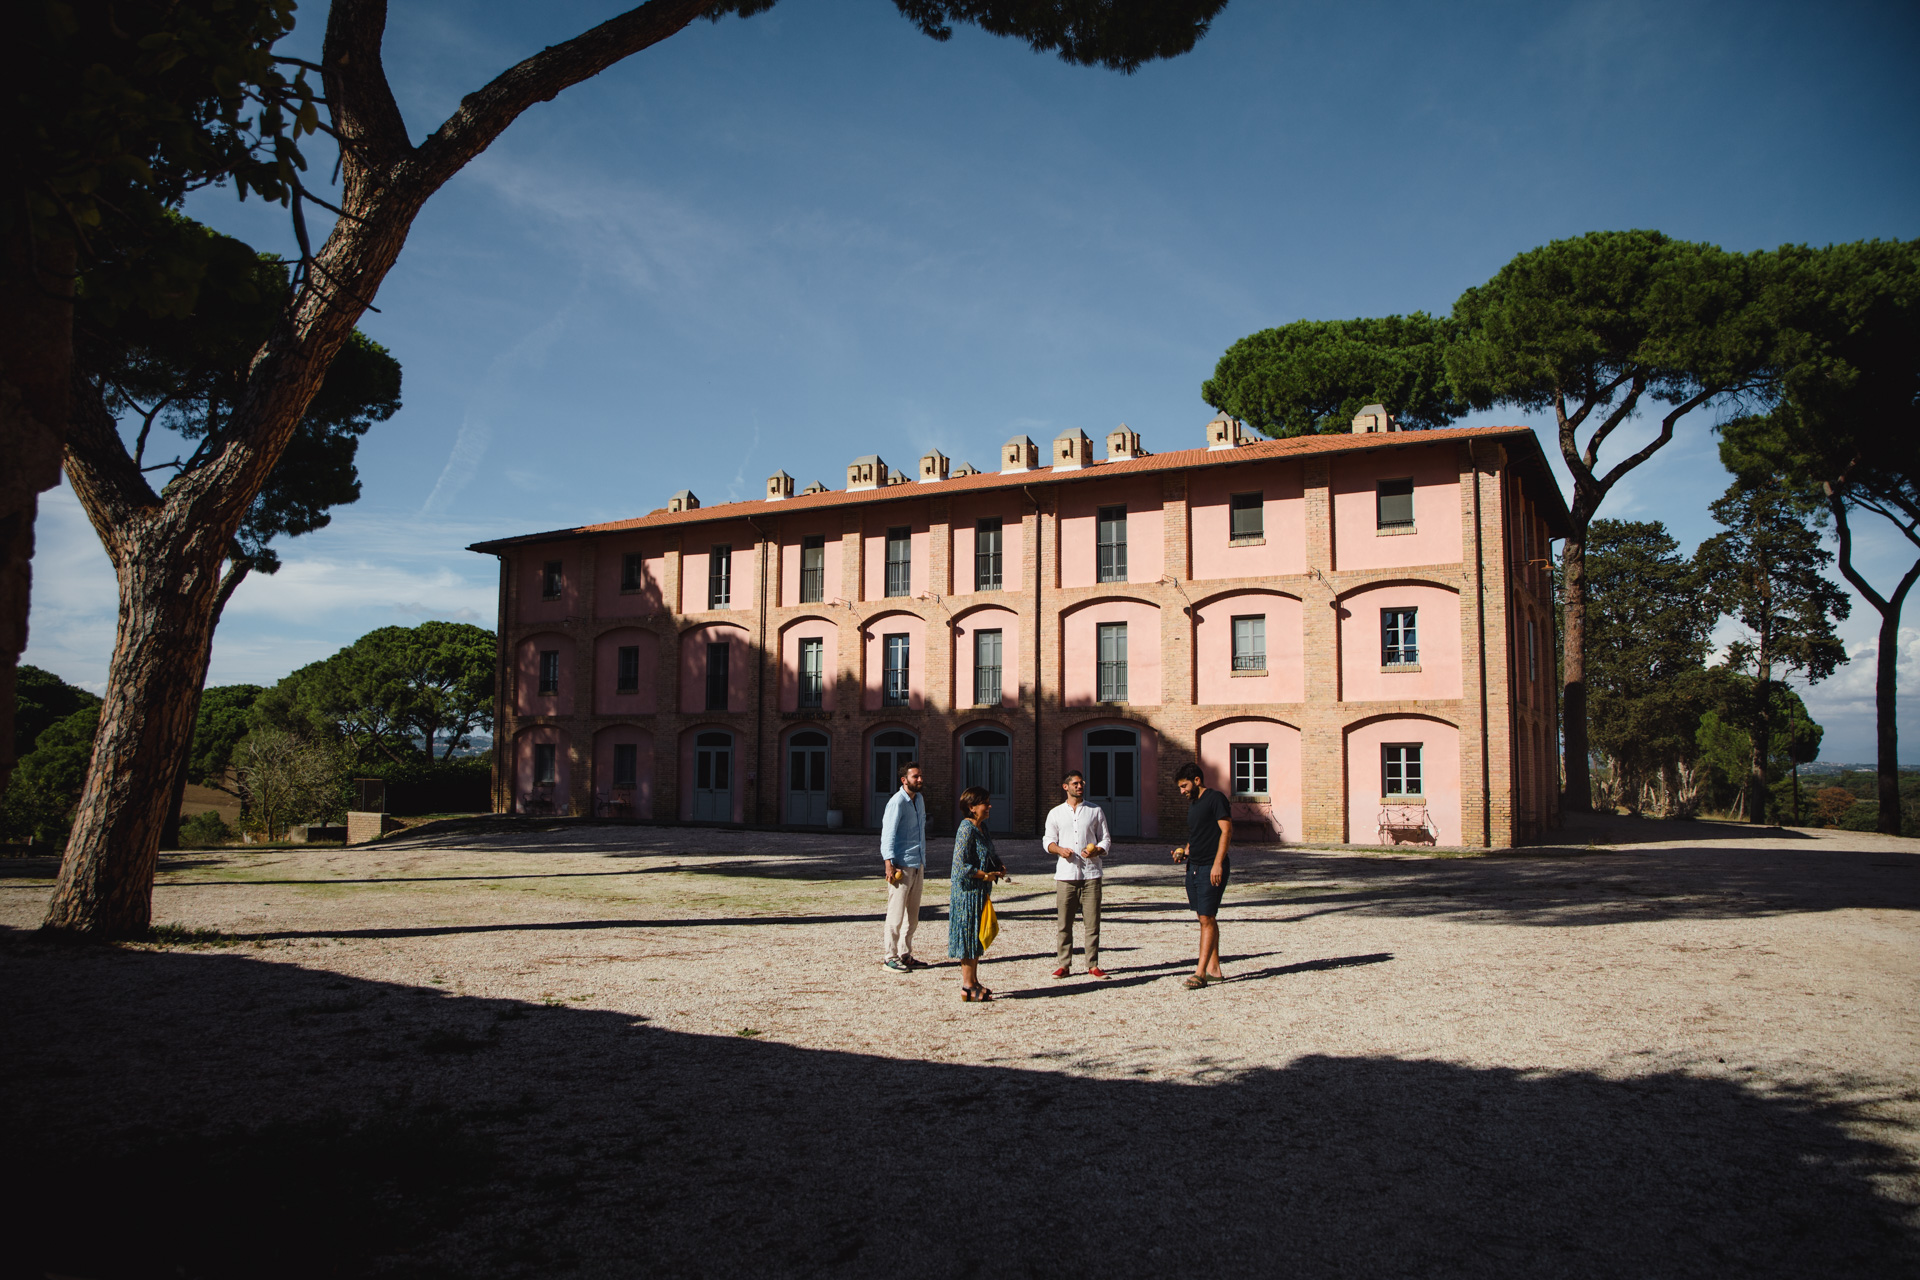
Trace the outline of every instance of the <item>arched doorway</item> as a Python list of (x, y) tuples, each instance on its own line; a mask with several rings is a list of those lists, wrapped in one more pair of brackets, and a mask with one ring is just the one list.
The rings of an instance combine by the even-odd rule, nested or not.
[(1100, 806), (1106, 815), (1111, 832), (1117, 836), (1137, 836), (1140, 832), (1138, 785), (1139, 740), (1136, 732), (1129, 729), (1107, 727), (1087, 731), (1085, 745), (1086, 800)]
[(872, 740), (872, 774), (870, 782), (869, 825), (879, 827), (884, 816), (885, 807), (893, 792), (899, 789), (898, 769), (902, 763), (919, 759), (917, 736), (907, 731), (894, 729), (875, 734)]
[(728, 822), (733, 820), (732, 786), (733, 774), (733, 734), (721, 731), (705, 731), (696, 735), (692, 819), (697, 820)]
[(794, 732), (788, 740), (788, 757), (786, 821), (792, 824), (823, 825), (827, 822), (828, 794), (829, 738), (824, 732), (809, 729)]
[(1012, 829), (1013, 801), (1011, 790), (1011, 738), (1002, 730), (982, 727), (962, 736), (962, 745), (964, 766), (963, 781), (966, 787), (978, 786), (987, 791), (993, 803), (989, 821), (989, 830), (1006, 833)]

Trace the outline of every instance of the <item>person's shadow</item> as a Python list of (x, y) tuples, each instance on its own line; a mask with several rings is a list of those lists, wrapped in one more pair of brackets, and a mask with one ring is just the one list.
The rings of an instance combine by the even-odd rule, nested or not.
[[(59, 948), (0, 932), (6, 1248), (17, 1274), (97, 1277), (1026, 1275), (1872, 1276), (1912, 1275), (1920, 1254), (1889, 1188), (1912, 1174), (1899, 1151), (1861, 1136), (1841, 1102), (1744, 1084), (1737, 1073), (1656, 1072), (1627, 1078), (1385, 1057), (1306, 1054), (1282, 1068), (1233, 1069), (1194, 1049), (1180, 1078), (1100, 1078), (1025, 1067), (963, 1065), (772, 1044), (750, 1032), (712, 1037), (659, 1030), (630, 1015), (458, 996), (256, 959), (251, 952)], [(1288, 974), (1391, 959), (1366, 954), (1278, 966), (1238, 977), (1284, 1001)], [(991, 1004), (955, 1016), (993, 1019)]]

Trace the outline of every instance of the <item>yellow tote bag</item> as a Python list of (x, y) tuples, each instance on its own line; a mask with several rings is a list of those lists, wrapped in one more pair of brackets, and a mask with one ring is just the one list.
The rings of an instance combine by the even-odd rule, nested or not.
[(992, 945), (999, 931), (997, 916), (990, 896), (984, 905), (979, 926), (979, 939), (983, 952)]

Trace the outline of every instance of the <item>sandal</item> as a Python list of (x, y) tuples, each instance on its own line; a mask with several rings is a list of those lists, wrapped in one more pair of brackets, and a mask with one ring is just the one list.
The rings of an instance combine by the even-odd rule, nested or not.
[(1190, 990), (1198, 990), (1203, 988), (1213, 981), (1209, 976), (1196, 974), (1187, 978), (1183, 986)]
[(990, 1001), (994, 998), (992, 990), (982, 985), (976, 985), (973, 1000), (980, 1002), (985, 1002)]

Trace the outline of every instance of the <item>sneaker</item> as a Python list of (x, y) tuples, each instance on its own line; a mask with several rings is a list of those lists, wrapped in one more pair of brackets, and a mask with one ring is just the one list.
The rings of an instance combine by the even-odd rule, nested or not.
[(1054, 970), (1051, 976), (1056, 979), (1061, 979), (1070, 975), (1070, 967), (1063, 966)]
[(884, 962), (884, 967), (892, 971), (900, 973), (909, 973), (913, 970), (899, 959), (889, 959)]
[(1087, 969), (1088, 975), (1098, 979), (1108, 979), (1111, 975), (1095, 965)]
[(910, 969), (916, 970), (932, 967), (934, 966), (929, 962), (920, 961), (915, 957), (909, 955), (901, 957), (902, 962)]

